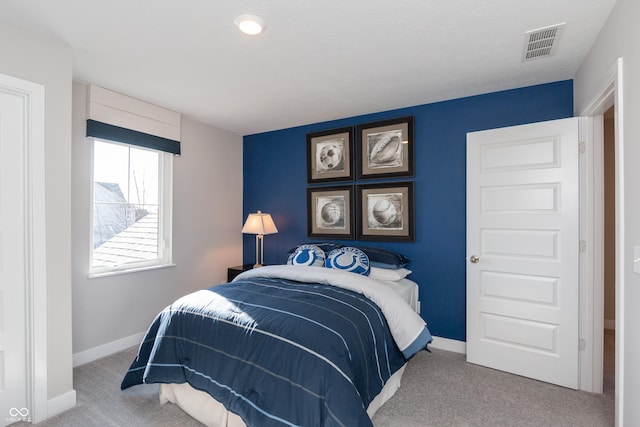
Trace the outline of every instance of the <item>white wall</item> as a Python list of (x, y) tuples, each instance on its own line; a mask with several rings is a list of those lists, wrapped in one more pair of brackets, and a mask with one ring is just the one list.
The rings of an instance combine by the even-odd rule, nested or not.
[(71, 153), (71, 104), (72, 50), (64, 43), (21, 30), (11, 25), (0, 22), (0, 73), (41, 84), (45, 86), (45, 136), (46, 246), (47, 258), (46, 262), (48, 343), (47, 352), (47, 395), (49, 400), (73, 392), (71, 340), (71, 254), (69, 237), (71, 233), (71, 193), (70, 189)]
[(173, 232), (173, 260), (176, 267), (98, 278), (88, 279), (90, 236), (90, 186), (91, 144), (85, 136), (86, 108), (86, 84), (73, 83), (73, 125), (72, 220), (73, 354), (86, 354), (95, 348), (122, 340), (145, 331), (157, 313), (179, 296), (226, 281), (227, 267), (242, 263), (242, 137), (182, 117), (182, 156), (174, 157)]
[(622, 95), (622, 115), (616, 110), (616, 120), (622, 120), (624, 140), (624, 161), (623, 194), (624, 206), (623, 213), (625, 218), (623, 239), (624, 243), (623, 268), (619, 279), (624, 281), (624, 296), (617, 313), (622, 314), (624, 325), (624, 336), (616, 336), (622, 343), (623, 350), (621, 355), (624, 371), (622, 394), (623, 413), (618, 414), (619, 420), (625, 426), (640, 426), (640, 363), (640, 341), (637, 334), (640, 328), (640, 275), (633, 272), (633, 245), (640, 245), (640, 193), (637, 188), (640, 181), (640, 121), (640, 51), (637, 44), (640, 39), (640, 26), (637, 21), (640, 16), (640, 0), (618, 0), (617, 4), (574, 80), (575, 107), (577, 115), (584, 109), (606, 80), (610, 69), (618, 57), (622, 57), (624, 62), (623, 69), (624, 89)]

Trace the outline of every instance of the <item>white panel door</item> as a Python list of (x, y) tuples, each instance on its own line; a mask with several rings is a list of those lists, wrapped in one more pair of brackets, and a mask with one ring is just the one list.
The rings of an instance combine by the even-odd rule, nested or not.
[(25, 224), (25, 142), (27, 125), (25, 117), (26, 110), (25, 97), (0, 85), (0, 426), (28, 418), (29, 412), (27, 405), (26, 344), (25, 308), (26, 300)]
[(578, 117), (521, 126), (469, 133), (467, 139), (467, 361), (473, 363), (576, 389), (578, 385), (579, 256)]

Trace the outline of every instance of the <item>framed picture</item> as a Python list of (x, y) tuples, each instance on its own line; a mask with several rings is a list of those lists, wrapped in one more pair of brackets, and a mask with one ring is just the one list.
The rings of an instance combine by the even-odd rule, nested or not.
[(396, 183), (370, 184), (358, 185), (357, 189), (358, 195), (357, 205), (358, 219), (358, 225), (357, 240), (392, 241), (415, 241), (414, 204), (414, 187), (413, 182), (398, 182)]
[(353, 162), (353, 127), (346, 127), (337, 129), (307, 134), (307, 168), (308, 182), (312, 183), (336, 181), (350, 181), (354, 179), (354, 175), (352, 166)]
[(353, 185), (344, 186), (309, 188), (307, 190), (307, 206), (308, 236), (312, 237), (346, 239), (353, 239), (354, 234), (353, 207)]
[(360, 160), (358, 164), (358, 178), (372, 178), (395, 177), (414, 176), (414, 163), (413, 116), (399, 118), (381, 121), (357, 126), (358, 154)]

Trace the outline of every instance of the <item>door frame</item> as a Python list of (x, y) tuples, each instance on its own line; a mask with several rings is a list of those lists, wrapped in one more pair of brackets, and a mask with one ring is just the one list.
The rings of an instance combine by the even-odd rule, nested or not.
[(24, 148), (25, 200), (25, 253), (26, 259), (25, 307), (26, 335), (25, 340), (27, 360), (26, 369), (27, 408), (32, 422), (37, 423), (47, 418), (48, 410), (47, 369), (47, 297), (46, 274), (46, 241), (45, 188), (45, 89), (43, 85), (6, 75), (0, 74), (0, 86), (3, 90), (23, 97), (25, 106), (26, 132), (26, 143)]
[(581, 258), (581, 307), (580, 324), (581, 338), (585, 340), (584, 350), (580, 354), (580, 390), (602, 393), (602, 386), (604, 339), (604, 262), (603, 258), (604, 238), (603, 226), (604, 196), (603, 192), (604, 170), (604, 159), (603, 114), (613, 105), (615, 109), (615, 181), (616, 188), (615, 217), (616, 279), (615, 283), (616, 301), (615, 391), (616, 409), (616, 421), (623, 412), (623, 398), (624, 362), (623, 357), (624, 339), (624, 325), (623, 306), (625, 281), (622, 263), (624, 259), (624, 211), (623, 166), (624, 162), (623, 143), (623, 60), (619, 57), (610, 69), (604, 84), (580, 115), (586, 117), (583, 127), (586, 152), (581, 164), (582, 170), (581, 177), (582, 197), (581, 239), (587, 242), (586, 249)]

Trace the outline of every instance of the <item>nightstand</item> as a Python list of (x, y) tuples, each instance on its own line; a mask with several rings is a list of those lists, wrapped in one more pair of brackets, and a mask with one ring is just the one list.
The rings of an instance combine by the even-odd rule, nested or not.
[(253, 264), (245, 264), (240, 266), (230, 267), (228, 268), (227, 281), (230, 282), (238, 275), (243, 272), (249, 270), (253, 269)]

